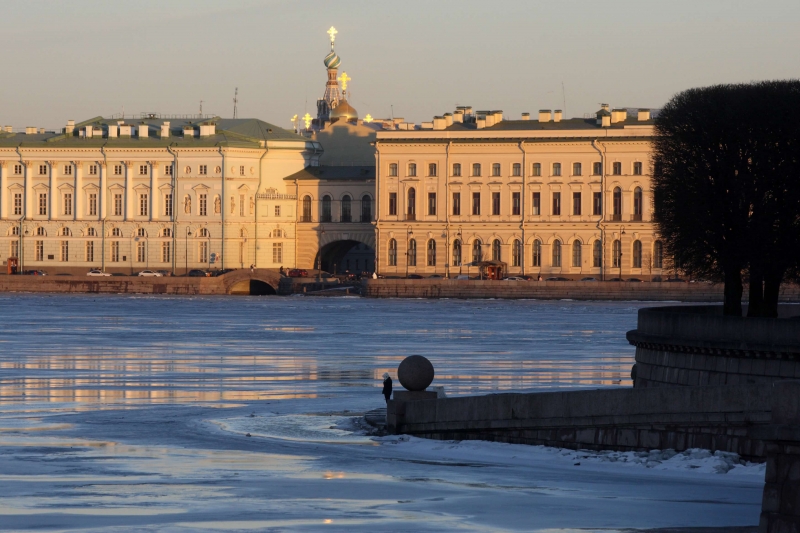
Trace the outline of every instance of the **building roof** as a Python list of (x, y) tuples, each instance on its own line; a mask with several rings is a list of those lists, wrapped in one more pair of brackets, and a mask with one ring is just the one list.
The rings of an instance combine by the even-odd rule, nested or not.
[(374, 180), (376, 176), (376, 171), (375, 166), (364, 166), (360, 165), (346, 166), (310, 166), (283, 179), (288, 181), (299, 180), (330, 180), (353, 181), (361, 181)]
[[(596, 118), (573, 118), (557, 121), (540, 122), (536, 120), (505, 120), (483, 129), (488, 131), (511, 130), (578, 130), (582, 129), (591, 130), (605, 129), (597, 123)], [(629, 118), (624, 121), (617, 122), (606, 128), (622, 129), (626, 126), (649, 126), (654, 124), (654, 120), (640, 121), (635, 118)], [(445, 131), (458, 131), (477, 130), (477, 125), (475, 122), (463, 123), (454, 122), (451, 126), (445, 128)]]

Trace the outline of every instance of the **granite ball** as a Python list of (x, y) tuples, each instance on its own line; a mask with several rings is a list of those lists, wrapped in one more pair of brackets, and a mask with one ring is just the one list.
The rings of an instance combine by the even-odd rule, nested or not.
[(434, 378), (434, 367), (428, 359), (419, 355), (412, 355), (404, 359), (398, 367), (397, 374), (401, 385), (409, 391), (424, 391), (432, 382)]

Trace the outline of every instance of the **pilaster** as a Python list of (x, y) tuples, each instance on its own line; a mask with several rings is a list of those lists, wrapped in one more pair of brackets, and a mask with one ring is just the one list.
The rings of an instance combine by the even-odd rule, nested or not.
[(107, 215), (107, 166), (105, 161), (99, 161), (98, 163), (100, 175), (99, 182), (100, 194), (98, 210), (98, 218), (103, 221)]
[(58, 220), (57, 186), (58, 168), (57, 170), (58, 162), (56, 161), (48, 161), (50, 168), (48, 199), (48, 220)]
[(25, 218), (30, 218), (34, 215), (33, 206), (33, 182), (30, 169), (31, 165), (31, 161), (22, 161), (24, 176), (25, 200), (25, 204), (23, 213)]
[(125, 169), (125, 201), (124, 220), (127, 221), (133, 220), (135, 211), (134, 212), (133, 199), (133, 165), (131, 161), (123, 162)]
[(159, 219), (160, 199), (160, 192), (158, 188), (158, 179), (159, 161), (150, 161), (150, 220), (155, 221)]
[(73, 203), (74, 201), (73, 220), (83, 220), (83, 198), (84, 192), (82, 188), (83, 177), (82, 174), (82, 161), (73, 161), (75, 177), (74, 196)]
[(0, 161), (0, 219), (4, 220), (8, 218), (9, 198), (7, 184), (7, 161)]

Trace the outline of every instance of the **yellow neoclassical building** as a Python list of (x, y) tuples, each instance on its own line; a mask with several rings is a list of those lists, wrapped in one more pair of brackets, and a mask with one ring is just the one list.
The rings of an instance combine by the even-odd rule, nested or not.
[(467, 106), (419, 125), (402, 123), (395, 129), (376, 133), (377, 203), (376, 237), (378, 273), (389, 276), (478, 274), (477, 263), (500, 265), (503, 275), (524, 275), (578, 279), (648, 278), (662, 274), (665, 265), (661, 245), (654, 233), (650, 173), (653, 124), (649, 110), (610, 109), (605, 105), (591, 118), (563, 119), (560, 111), (541, 110), (536, 119), (526, 114), (518, 120), (506, 120), (501, 111), (474, 111)]
[(194, 268), (275, 267), (294, 263), (297, 196), (287, 191), (283, 178), (315, 163), (322, 150), (319, 143), (257, 119), (230, 119), (144, 114), (134, 119), (96, 117), (76, 124), (71, 121), (59, 133), (30, 128), (18, 133), (7, 127), (0, 133), (0, 240), (0, 260), (18, 256), (22, 269), (51, 269), (64, 273), (81, 274), (94, 267), (112, 272), (129, 273), (148, 268), (180, 272)]

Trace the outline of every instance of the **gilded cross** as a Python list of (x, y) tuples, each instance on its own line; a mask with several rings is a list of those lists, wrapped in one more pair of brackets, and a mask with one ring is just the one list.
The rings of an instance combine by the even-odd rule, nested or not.
[(335, 40), (335, 37), (338, 32), (332, 25), (331, 28), (326, 32), (329, 34), (332, 45)]
[(374, 120), (372, 116), (369, 114), (367, 114), (364, 118), (364, 122), (370, 123)]
[(352, 80), (352, 78), (348, 76), (346, 72), (343, 72), (341, 76), (337, 79), (341, 82), (342, 86), (342, 90), (344, 91), (348, 88), (347, 87), (348, 82)]
[(312, 119), (311, 115), (308, 113), (306, 113), (303, 117), (303, 121), (305, 122), (305, 126), (306, 130), (308, 130), (310, 126)]

